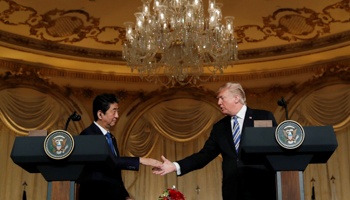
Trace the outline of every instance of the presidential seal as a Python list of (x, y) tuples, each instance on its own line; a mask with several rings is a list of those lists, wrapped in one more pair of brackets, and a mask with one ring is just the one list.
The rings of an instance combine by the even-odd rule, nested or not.
[(284, 148), (289, 149), (294, 149), (300, 146), (303, 142), (305, 137), (305, 133), (303, 127), (298, 123), (292, 120), (286, 120), (279, 124), (277, 128), (276, 129), (275, 136), (278, 143), (278, 144)]
[(69, 156), (72, 152), (74, 148), (74, 140), (71, 134), (66, 131), (62, 130), (58, 130), (51, 132), (46, 138), (44, 142), (44, 149), (46, 154), (50, 157), (57, 160), (63, 159)]

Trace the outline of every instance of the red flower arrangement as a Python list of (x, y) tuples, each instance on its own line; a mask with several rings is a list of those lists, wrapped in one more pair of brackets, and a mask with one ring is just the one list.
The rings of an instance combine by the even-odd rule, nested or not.
[(167, 189), (164, 193), (159, 196), (158, 200), (185, 200), (185, 199), (184, 195), (180, 192), (176, 190), (172, 189)]

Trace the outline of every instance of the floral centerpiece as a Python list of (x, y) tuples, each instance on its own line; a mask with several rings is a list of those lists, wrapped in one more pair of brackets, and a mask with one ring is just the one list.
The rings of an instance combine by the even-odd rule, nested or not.
[(176, 190), (172, 189), (166, 189), (164, 193), (159, 196), (158, 200), (185, 200), (185, 199), (184, 195), (180, 192)]

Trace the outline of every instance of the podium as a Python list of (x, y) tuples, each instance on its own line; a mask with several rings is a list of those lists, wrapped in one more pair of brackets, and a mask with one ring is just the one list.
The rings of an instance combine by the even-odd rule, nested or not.
[(269, 169), (276, 171), (276, 184), (277, 200), (304, 200), (303, 172), (309, 163), (326, 163), (337, 147), (338, 145), (334, 131), (332, 126), (308, 126), (303, 128), (305, 132), (305, 138), (303, 143), (297, 149), (286, 149), (280, 146), (276, 140), (275, 135), (276, 127), (265, 127), (259, 128), (249, 127), (245, 127), (244, 134), (242, 134), (241, 143), (241, 158), (243, 163), (254, 165), (264, 165)]
[(74, 198), (74, 182), (83, 180), (87, 172), (91, 169), (97, 169), (102, 171), (109, 170), (113, 170), (116, 166), (116, 161), (107, 143), (105, 136), (101, 135), (84, 135), (82, 136), (73, 136), (75, 146), (71, 154), (67, 158), (60, 160), (55, 160), (51, 158), (45, 153), (44, 146), (45, 136), (21, 137), (16, 137), (12, 150), (11, 155), (13, 162), (30, 173), (41, 173), (45, 179), (49, 182), (48, 189), (48, 200), (54, 198), (51, 192), (51, 181), (70, 181), (70, 188), (58, 188), (60, 194), (61, 193), (70, 194), (68, 199), (73, 200)]

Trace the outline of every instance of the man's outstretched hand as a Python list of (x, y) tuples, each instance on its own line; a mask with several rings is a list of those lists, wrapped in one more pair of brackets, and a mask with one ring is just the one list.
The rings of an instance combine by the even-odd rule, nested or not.
[(176, 168), (175, 164), (167, 159), (162, 155), (161, 157), (164, 162), (163, 163), (161, 166), (162, 167), (157, 168), (153, 168), (153, 174), (161, 175), (162, 176), (172, 172), (175, 172), (176, 170)]
[(145, 158), (141, 157), (140, 160), (140, 164), (148, 166), (151, 166), (157, 169), (158, 167), (159, 169), (162, 165), (162, 162), (159, 161), (151, 158)]

